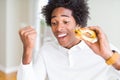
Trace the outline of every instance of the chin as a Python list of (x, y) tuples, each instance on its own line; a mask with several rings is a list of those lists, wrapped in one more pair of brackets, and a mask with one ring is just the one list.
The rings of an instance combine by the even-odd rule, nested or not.
[(64, 38), (65, 39), (57, 39), (60, 45), (63, 47), (67, 48), (69, 43), (69, 40)]
[(66, 43), (61, 42), (63, 43), (59, 42), (60, 45), (64, 47), (68, 47), (66, 45)]
[(65, 43), (60, 43), (60, 42), (58, 43), (62, 46), (65, 46)]
[(68, 48), (70, 48), (67, 44), (63, 43), (59, 43), (62, 47), (70, 49)]

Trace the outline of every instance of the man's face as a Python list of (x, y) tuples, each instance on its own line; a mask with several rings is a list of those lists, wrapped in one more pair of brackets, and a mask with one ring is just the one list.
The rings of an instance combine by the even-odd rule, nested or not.
[(51, 26), (52, 30), (60, 45), (66, 48), (70, 48), (78, 43), (80, 40), (78, 40), (75, 36), (74, 30), (76, 26), (77, 27), (74, 17), (72, 15), (72, 11), (68, 9), (61, 7), (54, 9), (52, 13), (51, 20)]

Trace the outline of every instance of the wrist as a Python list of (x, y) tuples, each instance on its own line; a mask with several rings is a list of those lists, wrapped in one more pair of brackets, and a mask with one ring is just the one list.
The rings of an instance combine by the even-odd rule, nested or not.
[(30, 55), (23, 55), (22, 62), (24, 64), (30, 64), (32, 59), (32, 56)]
[(112, 50), (112, 54), (113, 52), (112, 56), (110, 56), (107, 60), (106, 58), (106, 62), (108, 65), (112, 65), (116, 63), (119, 57), (119, 54), (114, 50)]
[(113, 54), (113, 52), (111, 50), (110, 52), (106, 52), (102, 57), (106, 60), (110, 58)]
[(31, 62), (32, 58), (32, 53), (33, 49), (26, 47), (28, 48), (24, 48), (22, 60), (23, 65), (24, 64), (29, 64)]

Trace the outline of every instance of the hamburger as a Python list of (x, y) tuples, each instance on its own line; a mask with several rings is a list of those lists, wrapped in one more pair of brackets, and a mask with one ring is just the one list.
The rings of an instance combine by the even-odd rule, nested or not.
[(77, 28), (73, 31), (75, 32), (75, 36), (79, 39), (82, 39), (88, 41), (92, 43), (95, 43), (97, 41), (97, 37), (95, 31), (85, 28)]

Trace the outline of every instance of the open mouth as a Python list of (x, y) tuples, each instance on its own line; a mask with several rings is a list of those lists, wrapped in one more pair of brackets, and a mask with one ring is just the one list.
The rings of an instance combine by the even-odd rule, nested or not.
[(58, 34), (57, 38), (58, 40), (63, 42), (64, 41), (66, 36), (67, 36), (67, 33), (60, 33), (62, 34)]
[(64, 33), (63, 34), (59, 34), (58, 37), (58, 38), (62, 38), (66, 36), (68, 34)]

